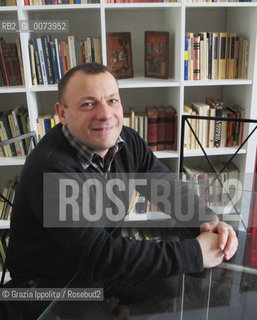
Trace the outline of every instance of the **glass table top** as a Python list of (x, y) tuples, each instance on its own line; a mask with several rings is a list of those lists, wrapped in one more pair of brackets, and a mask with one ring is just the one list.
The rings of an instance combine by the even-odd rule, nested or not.
[[(146, 298), (149, 293), (149, 302), (145, 299), (137, 304), (134, 301), (125, 305), (118, 306), (114, 303), (115, 306), (113, 314), (109, 312), (104, 313), (94, 314), (94, 311), (88, 313), (88, 309), (92, 308), (92, 310), (99, 308), (99, 302), (84, 303), (86, 311), (83, 308), (83, 302), (66, 302), (55, 300), (51, 302), (38, 319), (42, 320), (87, 319), (147, 319), (151, 320), (158, 319), (188, 319), (192, 320), (207, 319), (232, 319), (256, 319), (257, 315), (257, 265), (249, 251), (249, 242), (252, 238), (246, 232), (238, 231), (239, 247), (237, 252), (230, 262), (224, 262), (220, 265), (212, 269), (206, 269), (202, 273), (198, 274), (176, 276), (166, 279), (154, 280), (151, 287), (146, 281)], [(137, 288), (136, 287), (130, 289), (131, 296), (136, 295)], [(111, 305), (113, 297), (106, 302)], [(68, 283), (67, 287), (72, 287), (72, 283)], [(166, 288), (167, 280), (169, 289)], [(167, 296), (163, 297), (166, 293), (167, 289)]]

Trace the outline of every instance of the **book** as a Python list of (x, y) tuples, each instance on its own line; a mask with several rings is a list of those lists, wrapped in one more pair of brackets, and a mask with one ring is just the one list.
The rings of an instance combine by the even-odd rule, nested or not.
[(158, 122), (158, 126), (157, 131), (158, 129), (157, 147), (157, 151), (160, 151), (165, 150), (166, 140), (166, 123), (167, 119), (166, 115), (166, 111), (164, 107), (158, 107), (157, 110)]
[(227, 78), (229, 79), (233, 79), (234, 77), (234, 65), (235, 47), (236, 37), (236, 33), (228, 33), (228, 48), (227, 65)]
[(208, 79), (208, 43), (207, 32), (199, 32), (200, 40), (200, 78), (201, 80), (205, 80)]
[(193, 54), (194, 52), (193, 61), (193, 80), (200, 80), (200, 36), (198, 35), (194, 35), (194, 45)]
[(46, 67), (46, 71), (47, 81), (48, 84), (53, 84), (55, 83), (54, 78), (52, 64), (51, 60), (50, 47), (51, 38), (49, 35), (45, 35), (41, 37), (42, 41), (43, 54)]
[(188, 80), (188, 62), (189, 58), (188, 43), (188, 37), (189, 36), (185, 35), (185, 42), (184, 57), (184, 80)]
[(50, 48), (50, 53), (52, 65), (53, 71), (54, 82), (57, 83), (58, 83), (60, 78), (59, 77), (58, 65), (56, 51), (55, 47), (55, 43), (52, 41), (51, 40), (49, 44)]
[(221, 32), (220, 34), (219, 32), (219, 37), (218, 62), (218, 79), (225, 79), (226, 77), (226, 73), (227, 51), (227, 33), (225, 32)]
[(10, 86), (10, 84), (8, 74), (6, 62), (6, 43), (1, 37), (0, 39), (0, 57), (2, 70), (2, 74), (4, 82), (5, 85)]
[(36, 39), (33, 39), (32, 41), (34, 49), (34, 53), (35, 63), (37, 79), (38, 84), (43, 84), (43, 81), (41, 67), (39, 54), (38, 47)]
[(70, 68), (75, 67), (77, 64), (76, 58), (75, 43), (75, 37), (74, 35), (70, 35), (69, 37), (68, 35), (68, 44), (69, 50), (70, 64)]
[(176, 109), (172, 106), (165, 106), (166, 113), (166, 117), (165, 142), (165, 150), (172, 150), (176, 151), (177, 149), (177, 113)]
[[(216, 111), (215, 116), (216, 117), (222, 117), (223, 101), (216, 99), (208, 97), (206, 97), (206, 103), (210, 105), (211, 108), (215, 108)], [(215, 147), (219, 147), (220, 145), (221, 134), (222, 122), (221, 120), (215, 120), (214, 145)]]
[(156, 108), (154, 107), (146, 107), (146, 111), (148, 122), (147, 139), (149, 148), (153, 151), (157, 151), (158, 137), (158, 113)]
[(20, 70), (21, 82), (22, 85), (25, 85), (24, 72), (22, 57), (22, 53), (21, 49), (20, 40), (19, 38), (16, 38), (16, 45), (18, 58), (18, 62)]
[(207, 32), (208, 46), (208, 79), (212, 79), (212, 50), (213, 40), (213, 36), (212, 32)]
[(188, 38), (188, 80), (193, 80), (193, 59), (194, 53), (193, 55), (194, 49), (194, 37), (193, 33), (187, 32), (186, 34)]
[(218, 64), (219, 46), (219, 40), (218, 42), (219, 34), (217, 32), (213, 32), (212, 35), (212, 79), (218, 79)]

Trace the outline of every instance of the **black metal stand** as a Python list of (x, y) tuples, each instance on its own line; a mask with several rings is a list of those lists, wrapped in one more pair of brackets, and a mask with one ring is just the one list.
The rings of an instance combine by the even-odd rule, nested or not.
[[(229, 159), (223, 166), (221, 170), (217, 172), (212, 164), (210, 159), (200, 141), (197, 135), (188, 120), (191, 119), (204, 120), (225, 121), (230, 122), (249, 123), (253, 123), (257, 124), (257, 121), (257, 120), (247, 119), (232, 118), (214, 117), (198, 116), (186, 115), (182, 115), (181, 132), (180, 156), (180, 160), (179, 171), (180, 175), (183, 171), (184, 149), (185, 127), (185, 123), (187, 123), (194, 136), (202, 151), (212, 171), (214, 172), (215, 176), (212, 182), (205, 188), (204, 192), (214, 183), (217, 178), (223, 188), (223, 185), (219, 178), (220, 175), (227, 167), (242, 148), (255, 131), (257, 129), (257, 125), (254, 128), (250, 133), (238, 147), (234, 153)], [(228, 194), (229, 200), (231, 200), (230, 196)], [(236, 206), (235, 208), (236, 212), (238, 213)]]

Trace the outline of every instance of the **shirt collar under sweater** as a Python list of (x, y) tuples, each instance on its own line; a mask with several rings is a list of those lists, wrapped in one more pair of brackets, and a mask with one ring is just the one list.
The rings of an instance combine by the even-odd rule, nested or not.
[(78, 158), (82, 165), (85, 170), (91, 165), (98, 171), (102, 173), (108, 172), (110, 171), (110, 167), (116, 153), (121, 149), (124, 144), (124, 141), (120, 136), (118, 137), (115, 145), (109, 149), (107, 153), (104, 158), (103, 158), (93, 151), (71, 134), (67, 127), (64, 124), (62, 127), (62, 131), (64, 135), (67, 139), (73, 148), (75, 148), (78, 153)]

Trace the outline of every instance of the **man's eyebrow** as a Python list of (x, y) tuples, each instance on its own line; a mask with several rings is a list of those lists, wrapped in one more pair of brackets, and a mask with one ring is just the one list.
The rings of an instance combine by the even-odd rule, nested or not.
[(106, 98), (111, 98), (115, 96), (118, 96), (119, 94), (120, 93), (116, 92), (114, 93), (113, 93), (107, 96)]
[(81, 97), (77, 102), (77, 104), (79, 104), (83, 101), (86, 100), (91, 100), (89, 101), (96, 100), (96, 98), (92, 96), (83, 96), (85, 97)]

